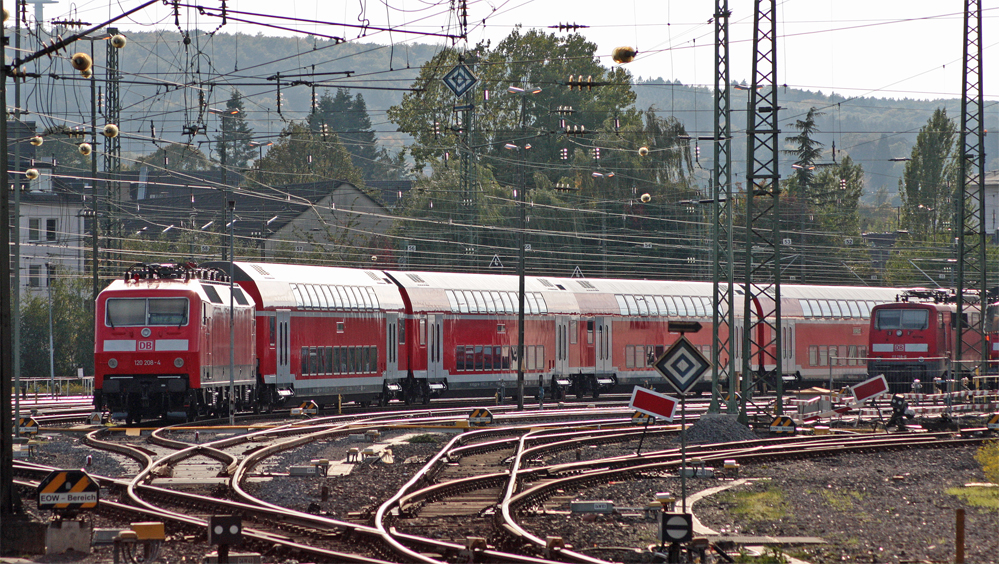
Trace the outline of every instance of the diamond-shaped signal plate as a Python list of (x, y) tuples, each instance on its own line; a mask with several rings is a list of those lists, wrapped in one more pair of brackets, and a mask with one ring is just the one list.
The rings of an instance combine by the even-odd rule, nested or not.
[(444, 83), (454, 93), (456, 97), (460, 97), (466, 93), (478, 80), (465, 65), (459, 64), (446, 74), (443, 79)]
[(696, 382), (710, 367), (710, 363), (697, 348), (688, 341), (685, 337), (681, 336), (654, 364), (655, 368), (668, 380), (679, 393), (686, 393)]

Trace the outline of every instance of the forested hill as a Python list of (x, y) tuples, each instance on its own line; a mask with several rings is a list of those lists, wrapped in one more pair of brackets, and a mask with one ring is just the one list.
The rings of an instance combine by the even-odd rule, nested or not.
[[(156, 150), (147, 140), (155, 127), (157, 139), (188, 141), (181, 131), (198, 121), (199, 93), (182, 85), (204, 85), (207, 107), (222, 107), (235, 88), (243, 94), (247, 123), (259, 137), (276, 136), (289, 120), (304, 120), (309, 114), (314, 82), (317, 96), (341, 86), (364, 97), (374, 130), (384, 144), (397, 147), (403, 137), (385, 117), (385, 110), (399, 102), (421, 67), (440, 47), (416, 43), (391, 46), (352, 42), (337, 45), (331, 40), (312, 37), (297, 38), (197, 33), (186, 39), (177, 31), (128, 32), (128, 45), (120, 52), (123, 153), (137, 157)], [(893, 197), (903, 164), (888, 159), (908, 157), (919, 128), (924, 126), (935, 108), (943, 106), (953, 119), (958, 117), (959, 100), (921, 100), (866, 97), (858, 98), (784, 88), (779, 92), (781, 129), (786, 137), (795, 133), (791, 125), (813, 106), (821, 110), (818, 139), (827, 146), (822, 161), (832, 161), (831, 147), (834, 140), (838, 151), (846, 152), (867, 171), (867, 199), (882, 185)], [(42, 60), (34, 68), (43, 78), (25, 83), (24, 104), (41, 127), (90, 123), (89, 83), (79, 78), (66, 59)], [(660, 115), (673, 115), (683, 123), (691, 135), (712, 136), (713, 102), (710, 88), (686, 86), (661, 79), (635, 79), (638, 109), (654, 106)], [(740, 176), (745, 155), (744, 127), (747, 91), (733, 88), (732, 103), (734, 126), (733, 153), (736, 174)], [(988, 169), (999, 169), (999, 134), (987, 138)], [(986, 111), (986, 128), (999, 132), (999, 105), (993, 103)], [(709, 171), (713, 149), (709, 141), (700, 141), (700, 166)], [(98, 43), (94, 54), (98, 79), (103, 77), (105, 62), (104, 46)], [(217, 120), (202, 116), (211, 137), (217, 135)], [(281, 103), (278, 111), (279, 75)], [(30, 49), (33, 40), (23, 39)]]
[[(934, 110), (943, 106), (954, 121), (959, 121), (960, 99), (926, 100), (867, 97), (848, 98), (838, 94), (783, 88), (778, 93), (782, 137), (797, 133), (791, 126), (796, 120), (802, 119), (810, 108), (815, 107), (823, 113), (815, 120), (820, 131), (815, 137), (825, 145), (826, 151), (819, 162), (831, 162), (834, 141), (839, 158), (844, 150), (856, 162), (863, 166), (867, 176), (865, 199), (871, 198), (880, 186), (887, 188), (889, 197), (897, 194), (897, 183), (905, 163), (888, 159), (909, 157), (919, 129), (926, 125)], [(637, 106), (642, 109), (653, 107), (661, 114), (673, 115), (683, 122), (692, 136), (712, 136), (714, 103), (711, 88), (691, 87), (659, 79), (636, 80)], [(748, 91), (732, 88), (733, 152), (737, 174), (741, 175), (746, 148), (744, 135), (738, 134), (745, 131)], [(992, 170), (999, 168), (999, 134), (986, 137), (987, 169)], [(986, 110), (986, 129), (999, 132), (999, 104), (991, 103)], [(713, 150), (709, 142), (701, 142), (702, 166), (708, 168)], [(789, 156), (784, 156), (786, 166), (790, 165)]]

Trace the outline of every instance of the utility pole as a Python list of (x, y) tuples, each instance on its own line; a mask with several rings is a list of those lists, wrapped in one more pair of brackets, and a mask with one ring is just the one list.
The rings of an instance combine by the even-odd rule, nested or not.
[[(104, 161), (106, 205), (105, 232), (106, 236), (105, 245), (108, 250), (108, 259), (105, 265), (109, 275), (114, 276), (113, 269), (119, 267), (120, 256), (123, 240), (123, 232), (120, 213), (122, 198), (120, 176), (120, 139), (117, 135), (111, 136), (105, 135)], [(106, 123), (120, 126), (120, 100), (119, 95), (120, 75), (118, 48), (108, 40), (106, 54), (106, 78), (105, 115)], [(118, 33), (118, 29), (109, 27), (106, 32), (112, 37)]]
[(721, 382), (727, 378), (728, 392), (727, 413), (737, 413), (736, 389), (737, 383), (736, 359), (732, 349), (734, 338), (734, 258), (732, 206), (730, 93), (729, 40), (729, 17), (728, 0), (716, 0), (715, 18), (715, 54), (716, 64), (714, 98), (714, 151), (712, 183), (713, 193), (713, 270), (712, 391), (710, 411), (717, 412), (719, 408)]
[[(752, 77), (747, 115), (748, 125), (746, 212), (746, 233), (744, 283), (744, 325), (742, 354), (743, 382), (739, 413), (745, 423), (746, 405), (754, 387), (768, 375), (766, 365), (776, 364), (773, 374), (777, 393), (776, 414), (783, 414), (783, 403), (780, 280), (781, 268), (780, 194), (778, 165), (779, 137), (778, 119), (776, 45), (776, 0), (755, 0)], [(757, 363), (757, 379), (752, 378), (754, 356)]]
[[(975, 359), (976, 366), (972, 376), (986, 373), (988, 356), (985, 320), (988, 287), (987, 272), (985, 218), (985, 193), (984, 108), (982, 67), (981, 0), (965, 0), (964, 18), (965, 30), (959, 165), (960, 189), (956, 195), (956, 222), (958, 237), (957, 276), (957, 339), (954, 357), (959, 360), (967, 355)], [(965, 302), (974, 302), (977, 293), (980, 310), (977, 323), (972, 323), (968, 311), (976, 311)], [(959, 364), (957, 374), (964, 375), (969, 367)]]

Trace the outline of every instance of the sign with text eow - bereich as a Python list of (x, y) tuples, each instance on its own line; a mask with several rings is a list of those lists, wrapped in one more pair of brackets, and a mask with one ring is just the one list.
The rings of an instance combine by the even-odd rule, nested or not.
[(49, 474), (39, 485), (36, 491), (38, 498), (38, 510), (45, 510), (73, 511), (83, 509), (94, 509), (99, 505), (100, 486), (89, 474), (81, 470), (58, 470)]

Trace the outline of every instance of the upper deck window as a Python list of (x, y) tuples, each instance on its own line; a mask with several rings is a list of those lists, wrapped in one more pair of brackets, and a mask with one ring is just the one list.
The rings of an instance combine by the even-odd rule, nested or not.
[(924, 330), (928, 328), (929, 320), (929, 310), (923, 309), (882, 309), (877, 311), (875, 322), (875, 328), (882, 330)]
[(182, 326), (188, 323), (189, 302), (187, 298), (109, 298), (106, 302), (106, 317), (105, 322), (107, 327), (150, 326)]

